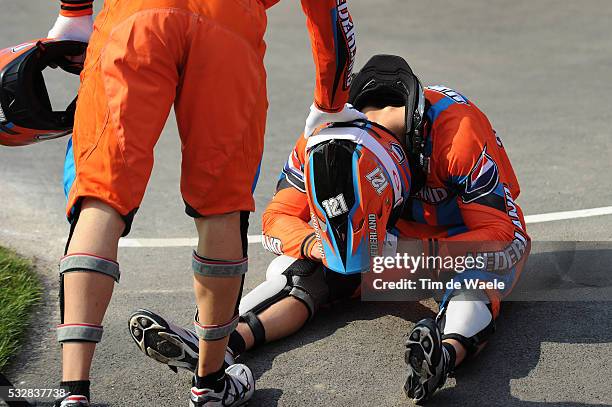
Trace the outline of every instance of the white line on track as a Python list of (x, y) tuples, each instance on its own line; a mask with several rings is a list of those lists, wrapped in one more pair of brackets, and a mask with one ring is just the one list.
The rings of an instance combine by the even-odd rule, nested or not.
[(541, 223), (555, 221), (582, 218), (605, 215), (612, 215), (612, 206), (596, 208), (570, 211), (557, 212), (542, 214), (525, 216), (525, 220), (527, 224)]
[[(612, 205), (607, 207), (557, 212), (525, 216), (525, 220), (527, 224), (531, 224), (590, 217), (606, 215), (612, 215)], [(119, 247), (134, 248), (149, 248), (172, 247), (192, 247), (197, 246), (197, 238), (122, 238), (119, 243)], [(248, 244), (261, 243), (261, 235), (248, 235)]]
[[(119, 247), (144, 248), (174, 247), (185, 247), (187, 246), (192, 247), (197, 246), (198, 240), (197, 238), (121, 238), (119, 242)], [(248, 235), (248, 244), (261, 243), (261, 235)]]

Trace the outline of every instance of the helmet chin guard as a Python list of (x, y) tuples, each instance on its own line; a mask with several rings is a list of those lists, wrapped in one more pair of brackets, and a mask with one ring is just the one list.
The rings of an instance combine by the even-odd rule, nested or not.
[(71, 61), (69, 57), (78, 57), (85, 52), (87, 44), (75, 41), (41, 39), (0, 50), (0, 145), (13, 146), (29, 145), (36, 142), (64, 136), (72, 132), (77, 97), (63, 111), (53, 111), (51, 103), (42, 72), (47, 66), (59, 67), (70, 73), (78, 75), (82, 68), (82, 64)]

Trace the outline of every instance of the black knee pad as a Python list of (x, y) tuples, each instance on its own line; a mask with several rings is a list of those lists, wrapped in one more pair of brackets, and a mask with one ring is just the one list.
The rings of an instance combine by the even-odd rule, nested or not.
[(456, 340), (464, 346), (468, 357), (473, 356), (478, 350), (479, 346), (487, 342), (488, 340), (495, 331), (495, 321), (493, 317), (490, 304), (485, 299), (487, 295), (483, 295), (481, 300), (476, 300), (472, 298), (459, 295), (450, 300), (441, 318), (443, 330), (443, 339), (452, 339)]
[(259, 345), (265, 342), (265, 330), (257, 315), (275, 303), (287, 297), (291, 296), (302, 302), (306, 307), (309, 313), (309, 318), (313, 317), (317, 309), (327, 300), (329, 293), (322, 264), (309, 260), (292, 258), (288, 256), (279, 256), (270, 263), (266, 275), (266, 280), (250, 292), (242, 299), (240, 307), (240, 320), (249, 326), (255, 338), (255, 345)]
[(325, 270), (323, 265), (304, 259), (299, 259), (284, 273), (287, 277), (291, 285), (290, 295), (303, 302), (307, 306), (311, 319), (322, 304), (328, 301), (330, 293), (330, 289), (325, 277)]

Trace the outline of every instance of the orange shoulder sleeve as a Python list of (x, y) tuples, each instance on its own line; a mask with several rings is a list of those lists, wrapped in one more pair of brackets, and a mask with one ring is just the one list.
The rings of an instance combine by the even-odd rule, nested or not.
[(300, 136), (281, 172), (274, 197), (265, 210), (262, 217), (262, 224), (263, 244), (266, 249), (278, 255), (283, 254), (298, 258), (304, 258), (308, 257), (312, 247), (316, 242), (313, 228), (309, 225), (310, 213), (305, 194), (303, 168), (306, 142), (304, 138)]
[[(467, 112), (448, 121), (439, 131), (452, 131), (454, 135), (441, 154), (444, 157), (440, 164), (440, 171), (447, 172), (441, 177), (448, 180), (457, 193), (457, 202), (467, 231), (450, 237), (440, 238), (433, 243), (438, 254), (460, 255), (459, 251), (503, 251), (514, 242), (524, 249), (529, 243), (529, 237), (526, 232), (524, 218), (520, 208), (515, 202), (516, 196), (512, 193), (508, 183), (508, 175), (506, 165), (500, 165), (506, 156), (495, 141), (495, 135), (488, 121), (478, 115)], [(467, 245), (455, 244), (444, 244), (448, 242), (465, 242)]]
[(341, 110), (348, 99), (348, 94), (356, 51), (356, 37), (352, 19), (348, 9), (348, 2), (344, 0), (301, 0), (302, 7), (307, 18), (307, 27), (309, 32), (316, 71), (316, 80), (314, 100), (316, 105), (323, 111), (334, 112)]

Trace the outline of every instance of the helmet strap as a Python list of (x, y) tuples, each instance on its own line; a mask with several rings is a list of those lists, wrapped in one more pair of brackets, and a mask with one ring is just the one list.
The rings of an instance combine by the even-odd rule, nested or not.
[[(407, 144), (409, 151), (409, 157), (411, 169), (413, 176), (413, 180), (411, 188), (411, 195), (413, 195), (421, 189), (425, 184), (429, 166), (429, 156), (425, 151), (429, 134), (427, 115), (425, 114), (418, 121), (413, 118), (413, 123), (420, 123), (413, 129), (407, 130), (406, 136)], [(425, 113), (429, 109), (430, 105), (429, 101), (425, 100)]]

